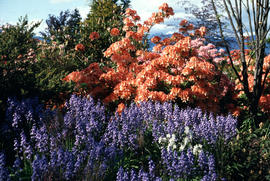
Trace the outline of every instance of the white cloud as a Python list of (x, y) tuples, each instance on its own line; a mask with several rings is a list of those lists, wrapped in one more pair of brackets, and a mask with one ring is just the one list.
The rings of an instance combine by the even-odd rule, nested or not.
[(150, 32), (150, 34), (156, 35), (163, 34), (171, 34), (178, 31), (178, 28), (175, 26), (169, 26), (165, 24), (157, 24), (153, 26)]
[(74, 1), (75, 0), (49, 0), (50, 3), (55, 4), (62, 3), (66, 3)]
[(158, 7), (162, 5), (163, 3), (167, 3), (169, 6), (173, 8), (175, 15), (170, 17), (169, 19), (165, 19), (164, 23), (158, 24), (152, 27), (151, 31), (150, 32), (151, 35), (157, 35), (164, 34), (162, 35), (171, 34), (178, 31), (178, 25), (181, 20), (187, 17), (187, 15), (184, 11), (184, 9), (179, 2), (181, 0), (134, 0), (132, 1), (131, 2), (131, 8), (137, 11), (137, 13), (141, 18), (142, 22), (150, 17), (151, 17), (152, 13), (158, 11)]
[[(45, 30), (47, 27), (47, 25), (45, 21), (43, 20), (39, 26), (39, 27), (34, 30), (34, 33), (37, 35), (41, 35), (39, 34), (41, 31), (45, 31)], [(35, 21), (33, 22), (38, 22), (36, 21)]]
[(137, 11), (137, 14), (142, 18), (140, 19), (145, 20), (150, 17), (153, 12), (157, 12), (158, 11), (158, 7), (162, 5), (164, 3), (168, 3), (169, 6), (174, 8), (175, 7), (177, 6), (177, 2), (180, 0), (135, 0), (131, 1), (131, 8)]
[(76, 8), (78, 9), (81, 16), (83, 20), (87, 17), (87, 13), (88, 14), (90, 10), (89, 6), (81, 6)]
[(4, 19), (0, 18), (0, 26), (5, 24), (5, 23)]
[[(184, 13), (184, 8), (181, 4), (181, 0), (132, 0), (131, 3), (131, 8), (137, 11), (138, 15), (141, 16), (142, 20), (144, 20), (151, 16), (152, 13), (158, 11), (158, 7), (162, 5), (163, 3), (167, 3), (170, 7), (172, 7), (175, 13), (176, 14), (180, 12)], [(198, 5), (199, 4), (200, 6), (201, 1), (202, 0), (191, 0), (190, 3)]]

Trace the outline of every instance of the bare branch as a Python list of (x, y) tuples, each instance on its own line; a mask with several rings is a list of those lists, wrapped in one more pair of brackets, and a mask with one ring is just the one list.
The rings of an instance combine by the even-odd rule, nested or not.
[(233, 70), (237, 77), (240, 82), (242, 82), (242, 80), (239, 74), (234, 65), (229, 49), (227, 42), (226, 43), (225, 38), (223, 32), (223, 31), (219, 17), (217, 11), (216, 7), (214, 3), (214, 0), (211, 0), (212, 4), (217, 20), (219, 27), (220, 33), (223, 41), (225, 45), (226, 51), (229, 57), (230, 62), (232, 66)]
[[(268, 17), (270, 9), (269, 4), (269, 0), (245, 0), (246, 4), (243, 3), (243, 0), (222, 0), (231, 25), (233, 30), (240, 49), (241, 57), (241, 69), (242, 77), (239, 77), (240, 73), (236, 72), (232, 59), (230, 55), (229, 48), (226, 43), (226, 49), (229, 55), (233, 70), (237, 76), (241, 83), (244, 88), (244, 91), (248, 99), (249, 109), (256, 120), (257, 121), (258, 106), (260, 98), (263, 92), (265, 85), (267, 81), (267, 77), (270, 73), (270, 67), (264, 72), (263, 68), (266, 45), (266, 39), (270, 29), (268, 26)], [(253, 91), (249, 90), (248, 71), (248, 67), (255, 54), (255, 67), (254, 72)], [(244, 32), (247, 32), (249, 36), (251, 33), (251, 48), (252, 52), (249, 58), (246, 58), (245, 53), (245, 41)], [(245, 7), (248, 18), (250, 33), (249, 32), (244, 24), (242, 15), (243, 11), (242, 8)], [(219, 24), (221, 23), (218, 17), (217, 11), (214, 12), (216, 16)], [(224, 39), (222, 28), (220, 26), (220, 32)], [(212, 6), (215, 8), (214, 0), (212, 0)], [(234, 4), (231, 3), (234, 2)]]
[[(243, 30), (242, 19), (242, 15), (238, 13), (241, 13), (241, 10), (238, 9), (242, 7), (240, 6), (238, 5), (237, 0), (235, 0), (236, 10), (234, 10), (234, 9), (230, 0), (227, 0), (228, 3), (230, 8), (230, 11), (228, 11), (228, 6), (225, 4), (226, 11), (229, 17), (231, 17), (230, 14), (230, 12), (234, 12), (235, 11), (237, 13), (232, 13), (235, 20), (237, 24), (238, 29), (238, 33), (235, 29), (235, 35), (238, 40), (238, 44), (240, 48), (241, 55), (242, 73), (243, 79), (243, 83), (244, 91), (248, 97), (251, 97), (249, 89), (248, 74), (247, 70), (247, 66), (245, 58), (244, 41)], [(230, 21), (232, 26), (234, 25), (232, 19)], [(243, 0), (240, 0), (240, 4), (241, 6), (242, 1)], [(225, 2), (227, 1), (223, 0), (224, 3), (227, 3)], [(239, 31), (239, 35), (238, 34)], [(238, 36), (240, 35), (240, 37)]]
[[(223, 0), (225, 9), (228, 15), (229, 20), (234, 32), (235, 33), (238, 44), (240, 44), (240, 39), (237, 33), (237, 31), (233, 22), (233, 20), (230, 14), (230, 12), (228, 8), (228, 6), (225, 0)], [(235, 12), (232, 13), (234, 17), (236, 17), (234, 13)], [(214, 3), (212, 0), (213, 4), (214, 4)]]
[(254, 38), (253, 29), (251, 21), (250, 9), (249, 4), (249, 0), (246, 0), (247, 6), (246, 5), (246, 10), (248, 15), (249, 25), (251, 34), (252, 42), (254, 42)]

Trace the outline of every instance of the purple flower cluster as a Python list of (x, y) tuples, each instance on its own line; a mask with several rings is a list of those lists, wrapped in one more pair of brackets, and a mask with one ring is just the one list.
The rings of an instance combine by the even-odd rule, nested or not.
[(199, 155), (198, 162), (199, 165), (201, 170), (204, 170), (205, 175), (203, 176), (202, 181), (213, 181), (217, 180), (217, 175), (215, 171), (215, 160), (213, 155), (210, 155), (202, 151)]
[(167, 151), (166, 149), (162, 149), (161, 153), (161, 157), (164, 165), (167, 171), (169, 176), (176, 179), (179, 178), (184, 178), (186, 179), (193, 174), (194, 166), (195, 162), (194, 164), (195, 159), (193, 154), (192, 154), (191, 150), (188, 150), (187, 153), (183, 152), (178, 153), (177, 151), (170, 151), (172, 150)]
[[(200, 145), (205, 141), (214, 147), (216, 142), (220, 139), (227, 141), (236, 134), (236, 120), (230, 115), (226, 117), (220, 116), (215, 117), (211, 114), (204, 113), (199, 109), (181, 109), (176, 105), (170, 103), (148, 102), (143, 102), (138, 105), (132, 104), (127, 108), (124, 109), (120, 116), (118, 113), (110, 115), (106, 112), (105, 107), (91, 98), (80, 97), (72, 95), (68, 102), (66, 102), (64, 110), (54, 112), (43, 109), (37, 99), (21, 101), (9, 99), (7, 113), (7, 119), (11, 120), (15, 132), (14, 149), (17, 153), (17, 162), (24, 161), (31, 163), (32, 169), (32, 180), (41, 179), (48, 177), (48, 179), (56, 178), (60, 180), (101, 180), (105, 179), (114, 180), (162, 180), (161, 178), (175, 179), (182, 178), (190, 179), (199, 177), (203, 180), (216, 180), (217, 176), (215, 168), (215, 159), (209, 152), (201, 150), (199, 155), (195, 155), (190, 148), (183, 150), (176, 148), (174, 150), (152, 145), (159, 145), (158, 140), (167, 136), (174, 135), (173, 143), (179, 143), (183, 142), (185, 129), (189, 128), (195, 143)], [(135, 158), (139, 157), (145, 159), (137, 162), (135, 167), (129, 167), (129, 164), (124, 164), (128, 159), (131, 154)], [(149, 160), (150, 153), (155, 153), (155, 158), (145, 163), (145, 160)], [(14, 169), (21, 169), (22, 164), (18, 164)], [(148, 144), (143, 144), (148, 140)]]
[[(33, 156), (34, 146), (35, 148), (34, 140), (30, 138), (32, 137), (30, 130), (33, 130), (43, 125), (45, 120), (48, 116), (48, 111), (43, 109), (43, 106), (39, 102), (38, 98), (29, 99), (25, 99), (20, 101), (14, 98), (9, 98), (7, 102), (8, 107), (6, 113), (6, 119), (10, 122), (13, 136), (15, 137), (14, 142), (14, 149), (17, 153), (17, 156), (21, 157), (24, 153), (29, 161)], [(35, 138), (42, 144), (45, 144), (44, 139), (44, 135), (39, 135), (39, 139)], [(50, 112), (51, 116), (54, 115)], [(43, 150), (46, 151), (48, 150)]]
[(5, 166), (5, 157), (4, 153), (0, 152), (0, 181), (6, 181), (10, 180), (9, 173), (6, 167)]
[(159, 177), (155, 175), (154, 171), (155, 169), (155, 165), (153, 161), (151, 159), (148, 164), (148, 171), (144, 171), (144, 169), (142, 168), (137, 172), (133, 169), (129, 170), (131, 171), (125, 171), (121, 166), (119, 169), (117, 173), (117, 177), (116, 180), (119, 181), (162, 181), (162, 178)]
[(64, 180), (70, 180), (80, 178), (80, 174), (84, 178), (90, 178), (95, 177), (100, 178), (104, 175), (107, 168), (107, 162), (111, 161), (115, 157), (116, 153), (115, 149), (110, 146), (106, 146), (102, 138), (104, 130), (107, 125), (107, 120), (104, 107), (99, 103), (96, 104), (93, 99), (89, 99), (72, 96), (66, 104), (65, 114), (61, 116), (58, 112), (54, 112), (45, 110), (38, 103), (37, 99), (29, 99), (21, 101), (14, 99), (9, 99), (9, 107), (6, 114), (8, 119), (12, 122), (15, 137), (14, 142), (14, 148), (17, 152), (16, 157), (16, 166), (14, 166), (15, 172), (21, 169), (21, 161), (31, 163), (33, 173), (32, 180), (41, 179), (50, 176)]
[(201, 119), (199, 124), (193, 124), (193, 129), (194, 133), (197, 137), (198, 138), (204, 139), (210, 144), (214, 144), (216, 143), (218, 139), (222, 139), (226, 141), (231, 140), (229, 139), (236, 135), (237, 120), (235, 119), (230, 115), (226, 117), (222, 116), (218, 116), (215, 118), (211, 113), (208, 117), (205, 113), (204, 115)]
[(45, 175), (47, 171), (48, 167), (48, 163), (46, 158), (43, 154), (41, 158), (39, 155), (36, 155), (34, 161), (32, 163), (33, 173), (31, 179), (34, 180), (39, 180), (40, 178), (44, 178)]
[(145, 127), (143, 124), (143, 115), (139, 108), (139, 107), (134, 104), (132, 104), (128, 109), (124, 109), (120, 116), (116, 113), (115, 115), (111, 117), (110, 122), (109, 122), (104, 135), (104, 140), (108, 145), (122, 149), (124, 148), (135, 149), (139, 146), (139, 139), (141, 134), (145, 132)]
[(96, 104), (92, 98), (86, 99), (88, 98), (80, 98), (74, 95), (72, 95), (69, 101), (66, 103), (66, 107), (67, 111), (64, 117), (64, 122), (65, 128), (69, 130), (73, 130), (73, 134), (76, 135), (76, 141), (75, 145), (79, 145), (83, 142), (87, 140), (87, 137), (93, 137), (97, 138), (100, 137), (103, 132), (104, 126), (106, 126), (106, 122), (107, 120), (105, 112), (105, 107), (103, 106), (99, 103)]
[(44, 116), (40, 115), (40, 113), (42, 113), (44, 111), (42, 106), (39, 102), (38, 97), (30, 99), (25, 99), (21, 101), (21, 102), (14, 98), (9, 98), (7, 102), (6, 119), (10, 121), (11, 121), (12, 127), (15, 129), (20, 129), (23, 127), (25, 127), (30, 126), (36, 122), (40, 122), (40, 120), (38, 120)]
[(236, 135), (237, 120), (231, 115), (225, 116), (219, 116), (215, 117), (211, 114), (204, 113), (201, 109), (197, 108), (195, 109), (187, 108), (182, 110), (176, 105), (169, 103), (163, 103), (163, 104), (156, 102), (149, 102), (145, 103), (141, 103), (139, 109), (140, 107), (140, 113), (137, 114), (142, 114), (146, 125), (148, 126), (151, 125), (153, 134), (156, 142), (160, 137), (165, 137), (166, 134), (182, 135), (184, 131), (184, 127), (187, 126), (191, 129), (194, 135), (195, 139), (198, 139), (202, 141), (205, 140), (210, 144), (215, 144), (218, 139), (222, 139), (227, 141), (231, 138)]

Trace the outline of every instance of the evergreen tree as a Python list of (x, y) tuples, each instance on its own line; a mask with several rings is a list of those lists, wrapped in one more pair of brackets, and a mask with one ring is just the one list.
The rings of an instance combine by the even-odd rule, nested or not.
[(45, 40), (51, 40), (51, 39), (55, 40), (60, 44), (66, 43), (66, 48), (69, 49), (74, 48), (80, 38), (80, 33), (79, 35), (81, 18), (79, 11), (76, 9), (72, 12), (68, 11), (70, 10), (62, 11), (61, 11), (58, 17), (54, 15), (49, 15), (49, 17), (46, 21), (48, 28), (46, 28), (45, 32), (41, 32), (42, 35)]
[(29, 25), (28, 19), (26, 15), (24, 18), (22, 17), (19, 18), (19, 22), (15, 25), (11, 25), (7, 24), (2, 26), (1, 28), (0, 37), (0, 61), (10, 61), (15, 59), (19, 56), (23, 56), (25, 54), (32, 48), (32, 49), (36, 49), (37, 45), (37, 43), (35, 39), (34, 38), (34, 31), (40, 24), (41, 23), (36, 23), (32, 25)]
[[(89, 59), (95, 62), (99, 62), (103, 59), (104, 61), (103, 53), (112, 43), (120, 39), (120, 37), (124, 35), (121, 31), (123, 24), (123, 15), (127, 6), (128, 8), (131, 0), (123, 0), (119, 3), (115, 0), (93, 0), (90, 5), (90, 11), (86, 19), (83, 23), (83, 27), (82, 31), (83, 39), (82, 43), (87, 47), (85, 53)], [(112, 37), (110, 34), (110, 30), (113, 28), (118, 28), (120, 31), (120, 35), (116, 37)], [(97, 32), (100, 37), (94, 40), (89, 40), (89, 36), (93, 32)]]

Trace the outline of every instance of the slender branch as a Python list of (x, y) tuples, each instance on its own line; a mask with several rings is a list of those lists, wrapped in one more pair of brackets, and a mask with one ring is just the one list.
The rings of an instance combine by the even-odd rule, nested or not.
[[(238, 43), (240, 46), (240, 39), (237, 33), (237, 31), (233, 22), (233, 20), (230, 14), (231, 14), (228, 8), (228, 6), (225, 0), (223, 0), (225, 9), (228, 15), (230, 23), (232, 27), (236, 37)], [(236, 18), (236, 16), (234, 12), (232, 13), (234, 18)], [(213, 3), (214, 5), (214, 2)]]
[(264, 2), (264, 0), (261, 1), (263, 2), (258, 2), (258, 6), (260, 7), (260, 21), (262, 27), (263, 16), (264, 12), (263, 6)]
[(226, 43), (225, 38), (223, 32), (223, 31), (219, 17), (217, 11), (216, 7), (214, 3), (214, 0), (211, 0), (211, 4), (212, 2), (213, 9), (215, 13), (216, 18), (218, 23), (221, 36), (222, 39), (225, 45), (226, 51), (229, 57), (230, 62), (232, 66), (233, 70), (237, 77), (240, 82), (242, 82), (242, 80), (239, 74), (234, 65), (230, 52), (227, 42)]
[[(227, 0), (230, 7), (231, 11), (228, 11), (226, 7), (228, 6), (225, 3), (225, 7), (228, 15), (228, 17), (230, 12), (234, 12), (236, 11), (237, 14), (236, 15), (233, 13), (235, 21), (236, 21), (238, 28), (238, 30), (240, 35), (240, 39), (238, 33), (238, 32), (235, 31), (235, 36), (239, 37), (238, 38), (238, 44), (240, 48), (241, 54), (242, 73), (243, 79), (243, 83), (244, 91), (249, 98), (251, 98), (250, 92), (249, 89), (248, 74), (247, 70), (247, 66), (245, 58), (244, 43), (243, 28), (242, 19), (242, 15), (238, 13), (241, 13), (241, 10), (238, 9), (242, 7), (241, 6), (239, 8), (237, 1), (238, 0), (235, 0), (236, 10), (235, 11), (233, 7), (231, 1), (232, 0)], [(240, 6), (241, 4), (242, 0), (240, 0)], [(222, 1), (226, 3), (225, 0)], [(232, 26), (232, 23), (231, 24)]]
[[(238, 6), (238, 0), (235, 0), (235, 7), (236, 15), (237, 15), (235, 19), (237, 20), (240, 20), (240, 16), (238, 16), (242, 14), (239, 12), (239, 8), (241, 12), (241, 10)], [(232, 12), (234, 12), (232, 6), (231, 1), (229, 1), (229, 4), (231, 8)], [(238, 19), (236, 19), (236, 18), (237, 18)]]

